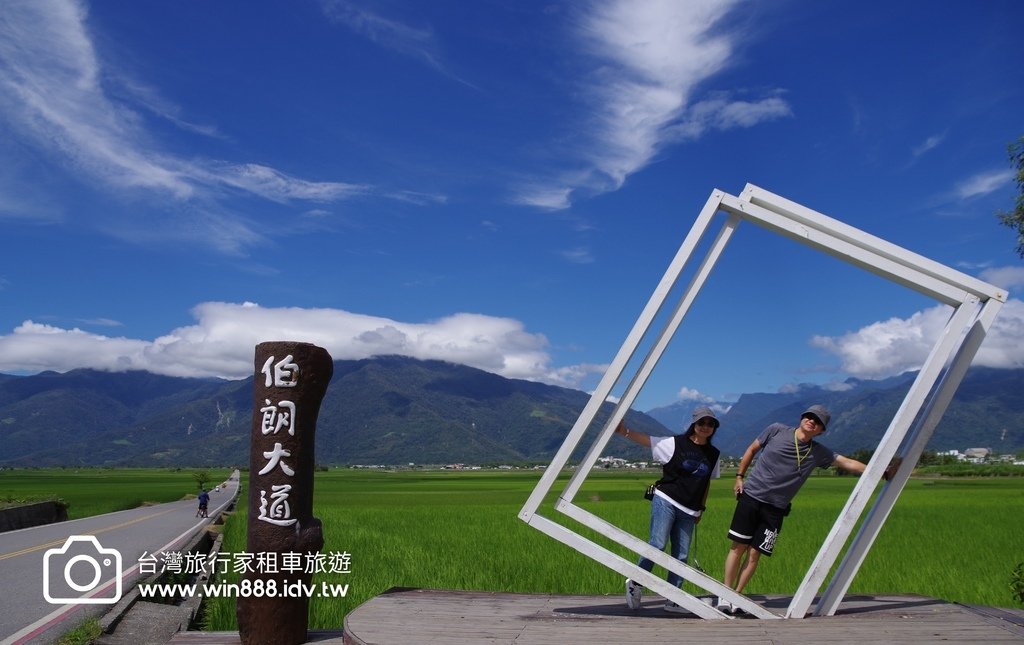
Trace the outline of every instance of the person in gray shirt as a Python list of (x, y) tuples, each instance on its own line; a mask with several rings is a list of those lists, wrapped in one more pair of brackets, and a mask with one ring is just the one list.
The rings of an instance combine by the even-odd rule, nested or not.
[[(798, 427), (777, 423), (769, 426), (751, 443), (740, 460), (734, 486), (737, 504), (728, 534), (732, 543), (725, 562), (724, 583), (741, 594), (756, 571), (761, 553), (771, 556), (785, 516), (789, 513), (791, 501), (815, 468), (835, 466), (850, 473), (862, 474), (867, 466), (862, 462), (839, 455), (814, 439), (825, 431), (830, 420), (830, 413), (823, 405), (812, 405), (802, 414)], [(716, 608), (729, 613), (735, 612), (730, 602), (719, 598)], [(754, 458), (759, 453), (758, 460), (745, 484), (745, 476)], [(887, 469), (886, 478), (891, 474)]]

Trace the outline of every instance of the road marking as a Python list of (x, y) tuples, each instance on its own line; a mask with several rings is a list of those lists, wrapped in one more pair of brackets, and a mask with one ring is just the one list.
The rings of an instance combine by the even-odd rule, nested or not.
[[(7, 637), (3, 641), (3, 645), (22, 645), (27, 643), (66, 619), (73, 613), (82, 609), (86, 605), (80, 604), (65, 604), (30, 625)], [(158, 553), (179, 546), (188, 539), (190, 535), (196, 535), (199, 524), (187, 530), (159, 549)], [(115, 584), (115, 579), (106, 580), (82, 597), (99, 595), (109, 589), (111, 585)], [(141, 568), (141, 563), (135, 565), (121, 574), (122, 581), (127, 581), (131, 575), (135, 575)], [(126, 522), (123, 526), (135, 522)]]
[[(2, 639), (2, 645), (23, 645), (35, 639), (86, 606), (82, 604), (66, 604), (13, 634)], [(197, 534), (201, 527), (210, 522), (199, 522), (160, 548), (155, 553), (165, 552), (171, 549), (179, 548), (191, 537)], [(177, 509), (173, 508), (164, 511), (109, 527), (96, 532), (105, 532), (170, 512)], [(138, 563), (121, 574), (122, 581), (133, 583), (137, 580), (130, 580), (129, 576), (142, 577), (136, 573), (141, 569), (141, 563)], [(112, 579), (102, 583), (86, 596), (101, 594), (116, 582)], [(22, 553), (26, 553), (60, 543), (59, 541), (10, 554), (0, 555), (1, 559)], [(237, 498), (238, 489), (228, 499), (215, 509), (215, 514), (221, 511)]]
[[(95, 535), (117, 529), (152, 518), (160, 516), (178, 509), (172, 508), (167, 510), (144, 516), (115, 525), (90, 532), (83, 533), (79, 535)], [(2, 560), (30, 553), (58, 545), (63, 544), (67, 538), (62, 538), (51, 542), (26, 548), (18, 551), (0, 554), (0, 560)]]

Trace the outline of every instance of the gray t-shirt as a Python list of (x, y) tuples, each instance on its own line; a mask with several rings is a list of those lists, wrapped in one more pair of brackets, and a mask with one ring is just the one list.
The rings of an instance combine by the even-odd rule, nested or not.
[(832, 450), (813, 440), (809, 443), (796, 441), (794, 427), (776, 423), (767, 427), (757, 438), (761, 446), (752, 470), (743, 487), (744, 493), (758, 500), (785, 509), (816, 467), (830, 467), (838, 456)]

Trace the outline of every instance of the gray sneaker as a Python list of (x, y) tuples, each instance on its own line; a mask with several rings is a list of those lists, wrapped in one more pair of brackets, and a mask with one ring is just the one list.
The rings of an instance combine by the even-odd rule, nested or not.
[(670, 601), (664, 605), (664, 611), (672, 613), (689, 613), (686, 609), (674, 602)]
[(718, 597), (717, 603), (715, 607), (718, 611), (728, 614), (732, 614), (734, 610), (733, 605), (728, 601)]
[(636, 610), (640, 608), (642, 595), (642, 586), (627, 578), (625, 581), (625, 592), (626, 604), (629, 609)]

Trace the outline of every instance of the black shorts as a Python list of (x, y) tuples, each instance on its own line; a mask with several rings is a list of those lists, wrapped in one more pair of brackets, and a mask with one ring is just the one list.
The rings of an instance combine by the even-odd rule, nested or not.
[(745, 494), (740, 494), (728, 534), (729, 539), (738, 543), (752, 545), (767, 556), (771, 556), (778, 535), (781, 531), (783, 519), (789, 511), (757, 500)]

